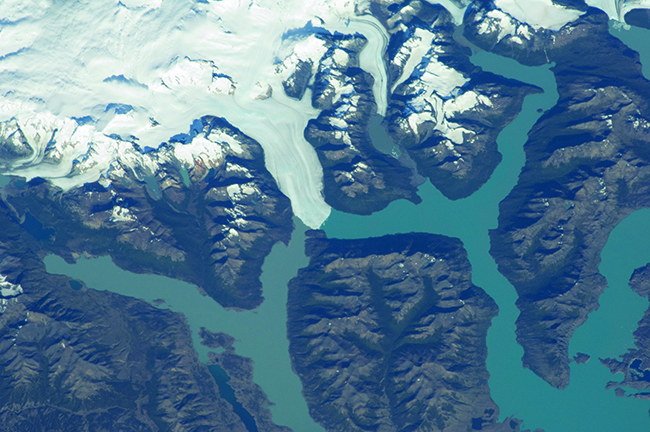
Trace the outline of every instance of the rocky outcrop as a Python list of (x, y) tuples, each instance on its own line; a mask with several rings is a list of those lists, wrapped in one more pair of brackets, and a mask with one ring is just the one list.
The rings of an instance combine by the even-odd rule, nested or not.
[(129, 165), (116, 163), (105, 178), (65, 192), (38, 178), (25, 183), (15, 180), (1, 192), (14, 211), (23, 220), (31, 218), (56, 233), (42, 247), (73, 262), (75, 254), (86, 252), (92, 255), (110, 254), (116, 264), (124, 269), (140, 273), (156, 273), (193, 283), (225, 307), (254, 308), (262, 302), (260, 277), (263, 260), (277, 241), (288, 242), (293, 225), (289, 200), (279, 190), (275, 181), (264, 166), (264, 155), (260, 145), (220, 118), (206, 117), (193, 123), (190, 135), (175, 138), (184, 141), (163, 145), (156, 150), (141, 150), (142, 154)]
[(624, 19), (627, 24), (636, 26), (642, 28), (650, 29), (650, 9), (633, 9), (626, 13)]
[(292, 363), (303, 384), (303, 391), (313, 418), (329, 431), (416, 431), (517, 430), (519, 422), (513, 419), (498, 424), (498, 408), (490, 398), (485, 363), (487, 352), (485, 337), (491, 320), (497, 313), (497, 306), (485, 292), (472, 284), (470, 265), (460, 240), (429, 234), (415, 233), (356, 240), (327, 239), (322, 231), (311, 231), (305, 247), (311, 262), (289, 284), (288, 311), (288, 332)]
[[(650, 400), (650, 307), (645, 313), (634, 333), (635, 341), (635, 348), (629, 350), (618, 359), (600, 359), (601, 363), (610, 369), (613, 374), (621, 373), (624, 377), (622, 381), (615, 381), (607, 383), (607, 389), (615, 389), (617, 396), (626, 396), (627, 391), (621, 387), (637, 390), (629, 393), (627, 397), (646, 399)], [(650, 299), (650, 264), (635, 270), (630, 280), (629, 286), (640, 296)]]
[(313, 63), (309, 60), (298, 60), (296, 65), (290, 76), (282, 82), (284, 90), (287, 95), (288, 96), (298, 100), (302, 99), (306, 91), (312, 76)]
[[(523, 364), (554, 386), (563, 389), (569, 382), (568, 343), (576, 328), (586, 321), (587, 315), (598, 307), (598, 299), (607, 283), (598, 270), (601, 252), (612, 229), (634, 210), (650, 206), (650, 158), (647, 149), (650, 144), (650, 83), (643, 77), (638, 55), (608, 33), (608, 16), (594, 8), (579, 19), (565, 26), (551, 37), (531, 36), (532, 50), (493, 50), (528, 64), (536, 64), (547, 58), (556, 64), (552, 69), (558, 84), (559, 99), (555, 107), (543, 114), (529, 133), (529, 140), (525, 145), (526, 161), (516, 186), (501, 204), (498, 228), (491, 231), (491, 252), (499, 268), (518, 291), (517, 307), (522, 311), (517, 321), (517, 339), (524, 348)], [(483, 33), (465, 33), (478, 45), (500, 31), (494, 19)]]
[(220, 397), (217, 387), (206, 366), (200, 363), (192, 345), (191, 332), (183, 316), (169, 310), (159, 309), (141, 300), (83, 287), (75, 291), (68, 277), (47, 274), (40, 258), (40, 244), (22, 229), (8, 207), (0, 201), (0, 275), (2, 289), (0, 297), (0, 421), (4, 432), (42, 431), (64, 432), (101, 431), (184, 431), (223, 430), (246, 432), (246, 428), (227, 402)]
[(386, 8), (384, 21), (391, 35), (387, 59), (391, 96), (385, 124), (394, 141), (402, 147), (416, 163), (418, 172), (429, 179), (449, 199), (465, 198), (480, 188), (490, 177), (501, 160), (496, 140), (502, 130), (515, 119), (521, 110), (525, 96), (542, 91), (537, 87), (487, 72), (473, 65), (470, 60), (471, 51), (468, 47), (460, 45), (455, 34), (457, 29), (450, 14), (441, 6), (418, 1), (408, 1), (393, 5), (391, 12)]

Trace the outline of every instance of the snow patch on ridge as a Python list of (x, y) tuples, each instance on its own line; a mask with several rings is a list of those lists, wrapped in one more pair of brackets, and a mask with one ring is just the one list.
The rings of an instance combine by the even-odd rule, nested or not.
[(574, 21), (584, 13), (579, 11), (556, 5), (550, 0), (494, 0), (496, 6), (500, 9), (521, 22), (527, 23), (536, 30), (540, 28), (544, 28), (557, 31), (568, 23)]
[(414, 36), (409, 39), (400, 49), (400, 50), (392, 61), (396, 63), (402, 63), (406, 57), (406, 61), (403, 65), (402, 73), (398, 80), (393, 85), (390, 92), (394, 92), (396, 88), (411, 76), (416, 66), (419, 64), (430, 49), (434, 37), (434, 33), (418, 28), (414, 31)]
[[(324, 2), (318, 0), (194, 1), (127, 0), (120, 2), (90, 2), (79, 8), (77, 3), (42, 0), (10, 0), (0, 3), (0, 122), (12, 122), (0, 138), (0, 146), (22, 144), (34, 152), (5, 162), (0, 172), (31, 177), (42, 176), (66, 190), (100, 178), (119, 160), (137, 165), (139, 156), (129, 141), (154, 149), (177, 134), (186, 132), (193, 120), (208, 115), (220, 116), (263, 145), (267, 167), (291, 202), (295, 214), (311, 227), (318, 227), (331, 212), (322, 195), (322, 170), (314, 150), (302, 134), (309, 120), (319, 115), (307, 98), (301, 101), (290, 100), (282, 90), (282, 77), (276, 72), (286, 31), (301, 28), (313, 21), (330, 32), (361, 33), (369, 40), (360, 57), (360, 66), (375, 77), (374, 91), (379, 111), (384, 113), (387, 105), (386, 74), (383, 57), (388, 39), (386, 31), (374, 17), (355, 15), (367, 6), (368, 1), (336, 0)], [(295, 46), (295, 56), (309, 59), (320, 54), (320, 47), (307, 44)]]
[(326, 41), (313, 34), (309, 36), (293, 43), (291, 47), (291, 54), (287, 55), (285, 59), (276, 67), (276, 73), (280, 76), (283, 81), (289, 79), (294, 72), (301, 61), (311, 61), (312, 65), (311, 74), (315, 74), (318, 66), (318, 62), (328, 50)]
[(435, 33), (418, 27), (409, 40), (405, 42), (392, 62), (404, 64), (403, 73), (394, 87), (395, 92), (408, 98), (407, 112), (403, 113), (407, 125), (418, 136), (420, 132), (420, 125), (429, 122), (448, 139), (447, 145), (452, 151), (454, 144), (462, 144), (469, 135), (474, 135), (473, 131), (465, 129), (453, 121), (456, 114), (474, 109), (480, 106), (491, 107), (492, 103), (490, 99), (473, 91), (464, 91), (463, 88), (469, 80), (464, 74), (448, 66), (439, 59), (440, 47), (436, 43)]
[(4, 298), (10, 298), (15, 297), (23, 293), (23, 288), (18, 284), (13, 284), (7, 281), (6, 276), (0, 275), (0, 296)]
[(481, 104), (492, 108), (492, 103), (488, 97), (484, 95), (478, 94), (474, 91), (467, 91), (453, 99), (446, 101), (444, 105), (445, 116), (448, 118), (451, 117), (456, 113), (464, 112), (472, 109)]

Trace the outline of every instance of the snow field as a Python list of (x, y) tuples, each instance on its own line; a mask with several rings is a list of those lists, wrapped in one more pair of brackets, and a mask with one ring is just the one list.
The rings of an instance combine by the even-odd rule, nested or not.
[[(291, 202), (295, 214), (311, 227), (319, 227), (331, 212), (322, 195), (322, 170), (312, 146), (304, 140), (303, 133), (308, 121), (320, 113), (311, 106), (308, 95), (298, 102), (285, 96), (282, 87), (282, 79), (276, 72), (285, 32), (317, 20), (327, 30), (364, 34), (369, 43), (360, 56), (361, 67), (375, 77), (374, 89), (379, 112), (384, 114), (387, 105), (386, 74), (383, 56), (388, 39), (386, 32), (374, 17), (355, 15), (367, 3), (347, 0), (217, 1), (146, 0), (74, 2), (56, 2), (45, 0), (9, 0), (0, 4), (0, 16), (6, 17), (0, 27), (0, 122), (16, 121), (6, 134), (21, 130), (35, 151), (33, 156), (0, 168), (4, 172), (27, 177), (42, 176), (66, 190), (99, 179), (117, 158), (124, 162), (138, 157), (132, 152), (125, 158), (126, 148), (132, 147), (128, 140), (136, 138), (140, 147), (156, 148), (172, 136), (186, 132), (194, 120), (205, 115), (221, 116), (261, 144), (265, 151), (267, 167)], [(305, 58), (322, 56), (319, 46), (296, 45), (297, 56)]]
[(586, 0), (586, 3), (590, 6), (598, 8), (604, 11), (609, 16), (611, 20), (616, 20), (624, 23), (624, 17), (628, 12), (635, 8), (646, 9), (650, 9), (650, 0), (627, 0), (623, 1), (617, 0)]

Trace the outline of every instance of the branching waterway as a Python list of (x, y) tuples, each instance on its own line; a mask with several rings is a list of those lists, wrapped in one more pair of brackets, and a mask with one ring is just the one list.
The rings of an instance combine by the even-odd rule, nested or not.
[[(549, 66), (534, 68), (524, 67), (513, 61), (482, 52), (472, 57), (474, 63), (492, 72), (543, 87), (545, 94), (527, 96), (521, 115), (500, 134), (498, 141), (503, 160), (487, 184), (468, 199), (449, 201), (428, 182), (419, 188), (424, 202), (416, 206), (406, 201), (394, 202), (385, 210), (368, 217), (333, 212), (323, 227), (330, 238), (359, 238), (414, 231), (428, 232), (456, 237), (463, 241), (473, 268), (473, 282), (487, 291), (501, 309), (488, 334), (488, 360), (491, 394), (501, 410), (501, 418), (512, 415), (524, 420), (524, 428), (544, 428), (548, 432), (638, 431), (649, 429), (647, 401), (617, 398), (613, 391), (605, 391), (605, 384), (614, 378), (596, 359), (584, 365), (572, 364), (570, 385), (564, 390), (554, 389), (521, 365), (522, 349), (515, 341), (515, 321), (518, 315), (515, 290), (501, 274), (490, 256), (488, 230), (497, 227), (498, 205), (514, 186), (525, 159), (523, 148), (529, 130), (541, 115), (537, 109), (548, 110), (557, 100), (556, 84)], [(209, 298), (201, 296), (192, 285), (158, 276), (133, 274), (120, 270), (107, 257), (91, 260), (81, 259), (75, 266), (51, 255), (45, 261), (49, 272), (65, 274), (84, 281), (89, 287), (135, 297), (151, 302), (157, 299), (165, 299), (163, 306), (186, 315), (194, 336), (194, 343), (202, 361), (207, 361), (207, 349), (199, 344), (198, 332), (201, 327), (230, 334), (237, 339), (235, 346), (238, 354), (252, 358), (255, 363), (255, 382), (261, 386), (274, 404), (272, 411), (275, 423), (289, 426), (297, 432), (314, 432), (324, 430), (310, 419), (298, 379), (291, 370), (286, 333), (286, 315), (287, 283), (307, 261), (303, 250), (305, 227), (300, 224), (289, 246), (276, 245), (263, 267), (264, 303), (257, 310), (244, 312), (226, 311)], [(601, 269), (611, 285), (601, 299), (602, 306), (577, 333), (571, 345), (571, 352), (580, 351), (596, 356), (618, 356), (634, 341), (631, 335), (646, 305), (626, 285), (632, 269), (650, 261), (650, 256), (635, 255), (635, 260), (623, 257), (624, 269), (614, 260), (624, 250), (633, 253), (650, 243), (650, 231), (640, 235), (642, 228), (648, 231), (649, 214), (638, 212), (625, 220), (612, 234), (603, 254)], [(629, 313), (630, 301), (636, 305), (625, 321), (620, 315)], [(611, 329), (616, 321), (620, 328)]]
[[(539, 86), (544, 89), (544, 93), (527, 97), (520, 115), (499, 135), (498, 142), (503, 160), (487, 183), (471, 197), (456, 201), (448, 200), (428, 182), (418, 189), (423, 202), (417, 206), (405, 201), (394, 202), (387, 209), (368, 218), (354, 216), (334, 211), (323, 227), (330, 238), (358, 238), (412, 231), (430, 232), (460, 238), (463, 242), (472, 265), (473, 282), (492, 296), (499, 306), (499, 316), (493, 320), (487, 339), (488, 353), (487, 366), (491, 376), (489, 383), (492, 397), (501, 409), (501, 419), (513, 415), (524, 420), (523, 428), (542, 428), (549, 432), (583, 432), (622, 430), (647, 430), (650, 425), (648, 419), (648, 402), (618, 398), (613, 391), (607, 391), (604, 385), (614, 377), (596, 360), (584, 365), (572, 365), (571, 383), (565, 391), (553, 388), (529, 370), (522, 367), (523, 349), (515, 341), (515, 322), (519, 314), (515, 304), (517, 297), (514, 287), (497, 271), (497, 266), (489, 254), (489, 230), (497, 227), (498, 205), (516, 184), (519, 172), (525, 161), (523, 146), (527, 139), (527, 133), (542, 113), (537, 110), (549, 110), (556, 102), (558, 97), (555, 80), (549, 66), (532, 68), (522, 66), (515, 61), (484, 52), (471, 57), (474, 63), (491, 72)], [(599, 337), (592, 337), (592, 345), (582, 351), (598, 353)], [(631, 341), (636, 322), (633, 318), (624, 331), (628, 334), (627, 340)], [(608, 351), (610, 356), (624, 353)], [(605, 319), (617, 319), (611, 315)]]
[(304, 254), (304, 232), (306, 228), (296, 219), (297, 228), (288, 247), (278, 243), (264, 262), (262, 279), (265, 300), (262, 305), (253, 311), (243, 311), (225, 310), (209, 297), (202, 296), (193, 285), (165, 277), (153, 275), (139, 275), (125, 271), (115, 266), (107, 256), (94, 259), (80, 258), (76, 264), (70, 265), (58, 256), (50, 255), (45, 260), (48, 272), (67, 275), (85, 282), (88, 287), (141, 299), (151, 303), (161, 298), (166, 302), (158, 306), (182, 313), (186, 316), (192, 332), (194, 345), (201, 361), (207, 362), (209, 349), (200, 344), (199, 333), (201, 326), (215, 332), (224, 332), (236, 338), (234, 346), (238, 355), (251, 358), (254, 362), (254, 380), (266, 393), (270, 401), (275, 404), (271, 409), (275, 424), (290, 426), (295, 432), (320, 432), (325, 431), (309, 417), (307, 406), (301, 392), (301, 384), (291, 368), (286, 328), (287, 283), (308, 261)]

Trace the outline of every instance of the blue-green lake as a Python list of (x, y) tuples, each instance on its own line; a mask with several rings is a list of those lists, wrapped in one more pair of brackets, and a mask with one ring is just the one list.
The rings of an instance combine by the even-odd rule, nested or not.
[[(556, 390), (521, 365), (523, 350), (515, 341), (515, 321), (519, 312), (515, 307), (516, 291), (499, 272), (489, 253), (488, 230), (497, 227), (498, 204), (514, 186), (525, 159), (523, 147), (528, 131), (541, 115), (537, 109), (548, 110), (557, 100), (556, 83), (548, 67), (528, 68), (510, 60), (480, 52), (471, 59), (486, 70), (543, 87), (545, 94), (527, 96), (522, 114), (502, 132), (498, 141), (503, 160), (487, 184), (468, 199), (449, 201), (428, 182), (419, 188), (423, 202), (417, 206), (405, 201), (394, 202), (386, 209), (369, 217), (364, 217), (334, 212), (323, 226), (329, 237), (358, 238), (413, 231), (428, 232), (456, 237), (463, 241), (473, 268), (473, 281), (495, 299), (501, 309), (488, 334), (488, 366), (492, 397), (501, 409), (501, 419), (513, 415), (523, 420), (526, 428), (542, 428), (549, 432), (650, 431), (649, 402), (616, 397), (613, 391), (605, 391), (605, 384), (615, 378), (597, 361), (597, 357), (615, 357), (633, 345), (632, 332), (648, 304), (626, 286), (632, 269), (650, 261), (650, 212), (636, 212), (614, 230), (602, 255), (601, 270), (611, 284), (600, 300), (601, 306), (577, 332), (570, 346), (571, 353), (582, 351), (595, 357), (588, 364), (571, 366), (571, 383), (566, 390)], [(194, 336), (194, 344), (202, 361), (207, 361), (207, 349), (199, 344), (198, 332), (200, 327), (228, 333), (236, 338), (235, 348), (240, 355), (252, 358), (255, 363), (255, 382), (261, 386), (275, 405), (271, 408), (275, 423), (289, 426), (297, 432), (319, 432), (324, 430), (310, 419), (298, 379), (291, 370), (286, 335), (286, 315), (287, 283), (307, 261), (303, 251), (304, 227), (297, 221), (298, 227), (289, 246), (276, 245), (264, 265), (262, 278), (266, 300), (257, 310), (244, 312), (226, 311), (208, 297), (201, 296), (194, 286), (159, 276), (130, 274), (114, 266), (109, 258), (83, 259), (71, 266), (58, 257), (48, 256), (45, 261), (49, 272), (65, 274), (84, 281), (89, 287), (140, 298), (150, 302), (162, 298), (167, 302), (161, 306), (186, 314)], [(650, 63), (650, 52), (646, 49), (645, 59)], [(643, 40), (650, 40), (645, 30)]]
[(58, 256), (50, 255), (44, 260), (49, 273), (62, 274), (84, 281), (89, 288), (114, 292), (122, 295), (139, 298), (151, 303), (158, 299), (166, 300), (161, 306), (182, 313), (186, 316), (193, 335), (194, 348), (198, 351), (200, 360), (207, 363), (209, 349), (201, 345), (198, 333), (201, 327), (217, 332), (225, 332), (237, 340), (234, 345), (237, 354), (254, 360), (254, 380), (266, 393), (270, 401), (276, 405), (271, 407), (274, 423), (291, 427), (295, 432), (324, 432), (309, 416), (306, 402), (302, 397), (300, 380), (292, 371), (288, 352), (289, 346), (286, 334), (286, 318), (287, 284), (308, 261), (304, 254), (304, 226), (296, 219), (297, 228), (288, 247), (277, 243), (264, 263), (262, 279), (265, 300), (260, 307), (252, 311), (226, 310), (210, 298), (200, 294), (196, 287), (187, 283), (160, 276), (135, 274), (123, 270), (114, 265), (109, 257), (90, 259), (80, 258), (76, 264), (70, 265)]

